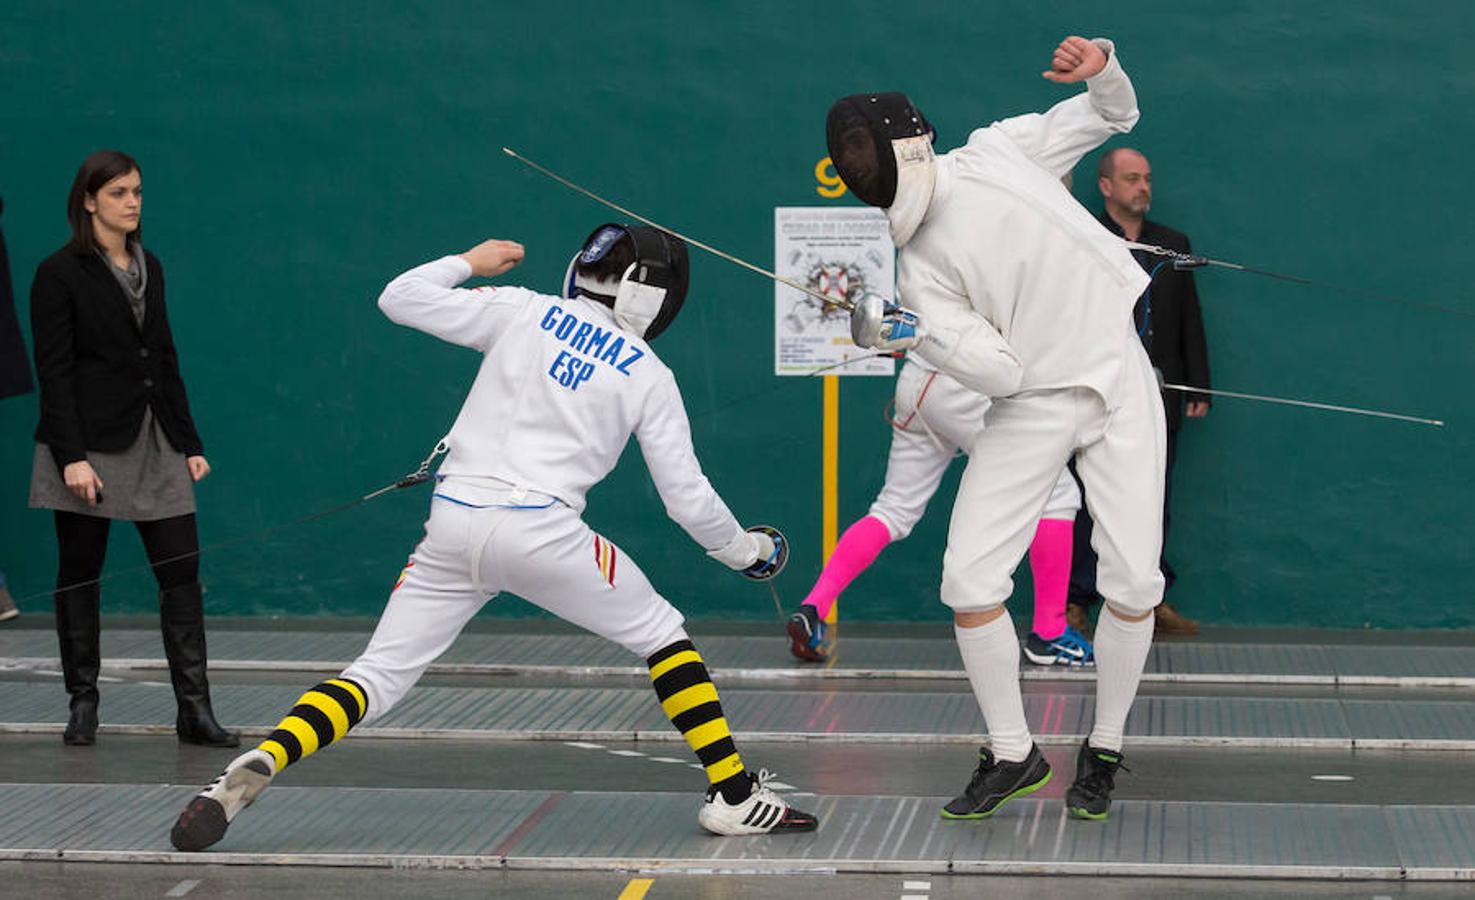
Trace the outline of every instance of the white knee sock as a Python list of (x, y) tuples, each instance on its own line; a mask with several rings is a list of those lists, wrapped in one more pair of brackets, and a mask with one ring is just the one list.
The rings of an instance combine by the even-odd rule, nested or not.
[(1108, 604), (1099, 616), (1094, 641), (1097, 675), (1095, 724), (1089, 738), (1091, 747), (1119, 752), (1122, 748), (1125, 723), (1135, 698), (1154, 632), (1154, 616), (1149, 615), (1138, 621), (1126, 621), (1113, 614)]
[(955, 633), (964, 665), (987, 727), (990, 746), (996, 758), (1004, 761), (1019, 762), (1026, 759), (1033, 745), (1024, 713), (1019, 676), (1020, 646), (1012, 621), (1007, 614), (983, 626), (967, 628), (955, 626)]

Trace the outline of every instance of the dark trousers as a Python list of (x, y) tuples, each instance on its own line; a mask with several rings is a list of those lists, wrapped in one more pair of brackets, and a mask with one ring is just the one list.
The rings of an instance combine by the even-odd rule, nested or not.
[[(197, 582), (199, 565), (197, 525), (194, 513), (160, 520), (135, 522), (136, 526), (161, 591)], [(54, 514), (59, 553), (58, 591), (97, 580), (101, 575), (106, 555), (111, 519), (68, 512), (58, 511)]]
[[(1098, 557), (1090, 541), (1095, 526), (1085, 503), (1076, 515), (1074, 526), (1072, 560), (1068, 596), (1069, 603), (1088, 608), (1102, 598), (1096, 587)], [(1165, 556), (1170, 517), (1172, 476), (1175, 464), (1178, 431), (1170, 428), (1167, 432), (1165, 483), (1163, 517), (1163, 554), (1160, 558), (1160, 568), (1165, 580), (1165, 591), (1173, 586), (1177, 576)], [(1084, 498), (1085, 487), (1076, 472), (1073, 460), (1068, 466), (1081, 489)]]
[[(105, 560), (111, 519), (57, 510), (54, 517), (60, 560), (55, 598), (56, 622), (65, 687), (74, 700), (97, 701), (96, 685), (100, 661), (100, 578)], [(174, 605), (198, 606), (198, 601), (189, 599), (198, 595), (198, 538), (194, 513), (160, 520), (135, 523), (159, 585), (163, 618), (168, 621)], [(193, 608), (180, 611), (191, 620), (199, 617)]]

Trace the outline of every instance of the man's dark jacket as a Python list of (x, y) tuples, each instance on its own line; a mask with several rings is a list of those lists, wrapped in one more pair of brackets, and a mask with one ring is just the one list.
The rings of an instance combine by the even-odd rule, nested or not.
[[(1143, 299), (1139, 300), (1135, 313), (1137, 325), (1153, 365), (1161, 371), (1165, 382), (1211, 389), (1208, 353), (1200, 304), (1192, 271), (1175, 271), (1169, 261), (1159, 269)], [(1189, 238), (1182, 233), (1146, 219), (1137, 242), (1164, 247), (1182, 253), (1191, 253)], [(1168, 429), (1175, 430), (1181, 426), (1184, 415), (1184, 394), (1178, 391), (1167, 391), (1165, 395)], [(1146, 271), (1151, 272), (1165, 259), (1142, 251), (1132, 252)], [(1100, 220), (1113, 234), (1123, 235), (1123, 228), (1103, 212)], [(1209, 394), (1189, 394), (1186, 399), (1210, 402)]]
[[(0, 399), (29, 393), (34, 389), (29, 365), (15, 308), (8, 256), (3, 231), (0, 229)], [(0, 213), (3, 213), (3, 200), (0, 200)]]
[(145, 250), (147, 277), (144, 324), (139, 328), (126, 294), (100, 255), (65, 247), (39, 264), (31, 292), (31, 321), (37, 374), (40, 382), (41, 417), (34, 438), (50, 447), (58, 468), (85, 459), (85, 451), (122, 452), (138, 438), (146, 407), (150, 406), (172, 447), (186, 455), (203, 455), (203, 447), (190, 412), (165, 307), (164, 279), (159, 261)]

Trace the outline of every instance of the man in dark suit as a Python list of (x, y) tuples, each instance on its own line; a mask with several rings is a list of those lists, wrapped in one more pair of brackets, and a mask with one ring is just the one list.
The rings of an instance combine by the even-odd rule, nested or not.
[[(1143, 251), (1133, 251), (1134, 258), (1154, 277), (1133, 312), (1139, 334), (1163, 382), (1210, 388), (1208, 354), (1201, 310), (1192, 271), (1177, 271), (1161, 257)], [(1152, 170), (1144, 154), (1126, 147), (1104, 153), (1098, 165), (1098, 185), (1104, 199), (1105, 212), (1099, 218), (1109, 230), (1129, 241), (1164, 247), (1182, 253), (1191, 252), (1188, 236), (1146, 218), (1152, 199)], [(1086, 626), (1086, 609), (1100, 597), (1095, 588), (1096, 556), (1089, 543), (1093, 523), (1086, 508), (1077, 514), (1068, 613), (1068, 621), (1080, 630)], [(1186, 418), (1198, 419), (1208, 415), (1210, 395), (1163, 391), (1167, 423), (1167, 445), (1163, 524), (1165, 549), (1170, 516), (1171, 479), (1175, 461), (1178, 431)], [(1198, 633), (1198, 623), (1181, 615), (1165, 601), (1156, 609), (1157, 634), (1189, 635)], [(1172, 588), (1176, 574), (1164, 555), (1161, 564), (1167, 590)]]

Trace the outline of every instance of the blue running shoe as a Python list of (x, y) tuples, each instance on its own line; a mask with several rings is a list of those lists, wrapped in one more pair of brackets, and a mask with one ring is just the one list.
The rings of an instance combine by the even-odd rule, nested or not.
[(797, 658), (804, 661), (817, 662), (827, 661), (829, 657), (826, 633), (826, 624), (818, 615), (816, 607), (805, 603), (787, 619), (787, 632), (791, 640), (791, 652)]
[(1028, 635), (1024, 647), (1025, 657), (1033, 664), (1044, 666), (1060, 666), (1077, 668), (1094, 665), (1094, 650), (1091, 643), (1081, 633), (1071, 626), (1067, 626), (1064, 632), (1055, 639), (1047, 640), (1032, 632)]

